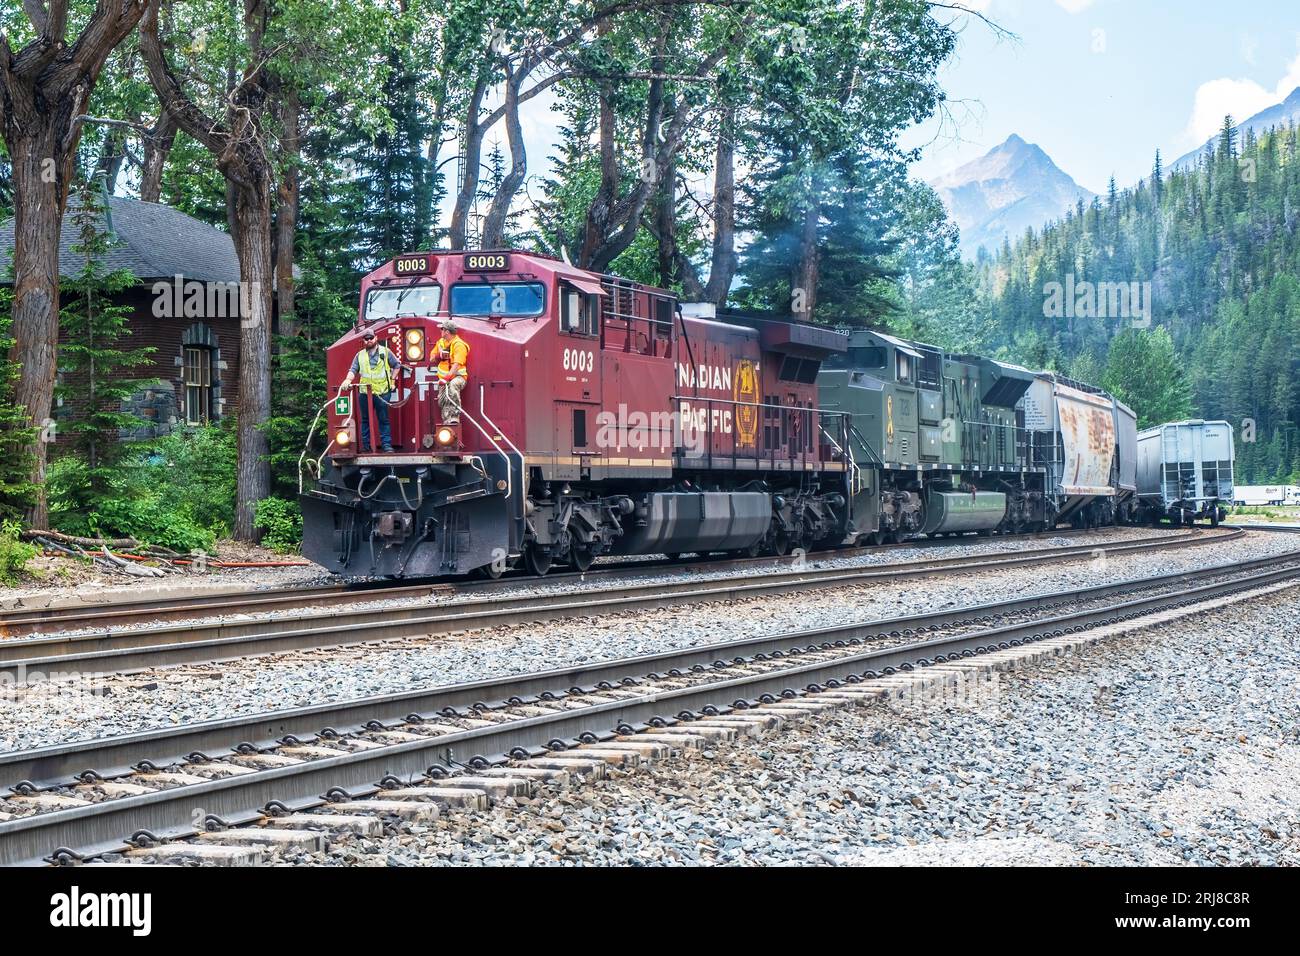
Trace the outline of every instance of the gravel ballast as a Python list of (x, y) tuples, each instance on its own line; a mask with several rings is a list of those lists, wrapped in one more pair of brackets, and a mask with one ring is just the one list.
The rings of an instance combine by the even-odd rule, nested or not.
[(381, 838), (340, 838), (324, 853), (299, 855), (290, 862), (321, 865), (598, 864), (1300, 865), (1300, 694), (1300, 589), (1293, 586), (1144, 631), (1105, 639), (1081, 652), (1000, 674), (993, 691), (962, 702), (900, 702), (827, 712), (768, 736), (700, 751), (566, 790), (504, 801), (486, 813), (456, 814), (431, 827), (401, 825)]
[(0, 695), (0, 750), (24, 749), (283, 708), (489, 678), (741, 638), (760, 632), (775, 633), (880, 619), (949, 607), (969, 606), (1038, 593), (1046, 593), (1293, 551), (1300, 541), (1291, 535), (1256, 534), (1241, 540), (1208, 546), (1090, 560), (824, 590), (733, 604), (581, 618), (426, 639), (407, 639), (351, 648), (325, 648), (208, 665), (190, 665), (95, 682), (100, 691), (93, 695)]

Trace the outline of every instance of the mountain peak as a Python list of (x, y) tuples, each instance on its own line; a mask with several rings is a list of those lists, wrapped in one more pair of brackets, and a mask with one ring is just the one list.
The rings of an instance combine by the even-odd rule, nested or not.
[(931, 183), (944, 202), (961, 232), (961, 247), (964, 255), (973, 256), (981, 246), (993, 252), (1005, 237), (1016, 238), (1030, 227), (1037, 229), (1052, 220), (1059, 219), (1080, 200), (1089, 201), (1094, 194), (1080, 186), (1057, 166), (1039, 146), (1027, 142), (1018, 134), (1013, 133), (1003, 142), (981, 157), (965, 164)]

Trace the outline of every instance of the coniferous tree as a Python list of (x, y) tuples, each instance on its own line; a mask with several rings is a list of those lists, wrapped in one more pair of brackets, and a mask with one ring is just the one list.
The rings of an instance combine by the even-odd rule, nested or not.
[(123, 408), (125, 401), (144, 388), (157, 384), (156, 380), (130, 378), (129, 371), (149, 362), (154, 347), (125, 348), (132, 307), (113, 303), (112, 296), (136, 284), (136, 278), (129, 270), (108, 270), (103, 263), (115, 240), (106, 223), (107, 205), (97, 183), (86, 181), (79, 186), (69, 221), (77, 238), (71, 248), (81, 264), (78, 272), (62, 281), (67, 300), (59, 314), (63, 337), (59, 353), (60, 380), (55, 393), (70, 413), (57, 429), (60, 438), (67, 437), (82, 466), (65, 486), (61, 501), (83, 516), (93, 514), (106, 495), (112, 494), (120, 462), (128, 452), (129, 431), (146, 422), (139, 416)]

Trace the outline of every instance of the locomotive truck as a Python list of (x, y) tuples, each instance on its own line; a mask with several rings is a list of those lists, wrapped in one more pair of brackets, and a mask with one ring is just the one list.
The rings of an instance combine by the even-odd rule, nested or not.
[[(862, 329), (851, 332), (680, 303), (667, 291), (580, 269), (545, 255), (506, 250), (401, 255), (363, 278), (358, 326), (327, 350), (327, 377), (335, 391), (322, 410), (327, 440), (323, 451), (302, 456), (304, 554), (333, 571), (356, 576), (424, 576), (480, 572), (495, 577), (516, 564), (539, 576), (558, 563), (584, 570), (600, 555), (719, 552), (785, 554), (791, 549), (898, 541), (913, 536), (1042, 530), (1066, 520), (1080, 527), (1131, 519), (1135, 502), (1136, 423), (1132, 411), (1098, 389), (1056, 376)], [(393, 449), (360, 445), (359, 412), (373, 397), (357, 386), (341, 387), (366, 332), (373, 332), (401, 360), (390, 412)], [(452, 317), (472, 350), (458, 426), (440, 420), (434, 350), (439, 321)]]

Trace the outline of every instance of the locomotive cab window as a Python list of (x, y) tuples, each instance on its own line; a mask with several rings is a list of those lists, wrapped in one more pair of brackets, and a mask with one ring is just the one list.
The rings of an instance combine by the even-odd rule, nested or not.
[(870, 369), (884, 369), (887, 364), (887, 354), (885, 348), (877, 346), (869, 347), (853, 347), (849, 349), (848, 354), (849, 363), (853, 368)]
[(441, 303), (441, 289), (438, 285), (426, 283), (401, 287), (373, 288), (369, 289), (366, 296), (365, 321), (373, 321), (391, 319), (399, 315), (430, 316), (437, 314)]
[(910, 384), (912, 381), (912, 360), (910, 356), (900, 351), (896, 353), (896, 380), (901, 384)]
[(563, 286), (560, 293), (561, 311), (561, 327), (563, 331), (574, 335), (595, 336), (597, 332), (596, 307), (592, 297), (568, 286)]
[(545, 304), (545, 289), (542, 283), (462, 283), (452, 287), (450, 294), (450, 314), (455, 315), (469, 315), (515, 317), (533, 317), (542, 315)]

